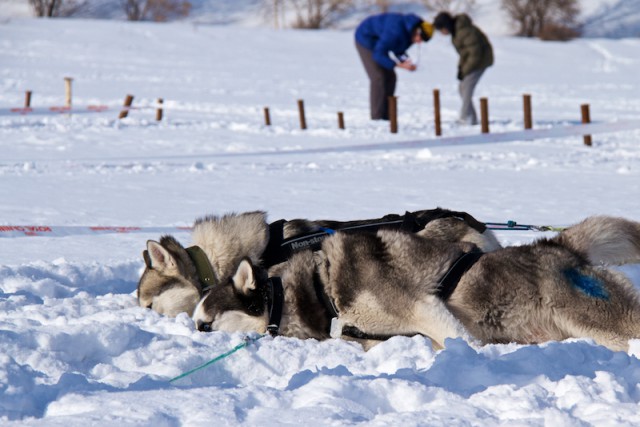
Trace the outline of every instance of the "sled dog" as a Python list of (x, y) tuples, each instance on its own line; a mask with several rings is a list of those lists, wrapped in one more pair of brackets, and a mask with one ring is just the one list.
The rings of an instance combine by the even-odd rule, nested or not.
[[(205, 294), (194, 310), (193, 319), (199, 330), (276, 332), (285, 336), (322, 339), (339, 336), (364, 340), (365, 345), (395, 335), (425, 334), (439, 349), (447, 337), (460, 337), (477, 343), (537, 343), (574, 337), (587, 338), (615, 350), (628, 350), (628, 339), (640, 338), (640, 298), (626, 276), (606, 267), (613, 264), (640, 263), (640, 223), (604, 216), (591, 217), (551, 238), (541, 239), (528, 245), (500, 249), (496, 247), (478, 248), (484, 236), (457, 218), (443, 218), (431, 221), (416, 232), (381, 228), (374, 232), (338, 231), (324, 238), (317, 249), (297, 251), (284, 261), (265, 268), (259, 256), (269, 244), (263, 212), (254, 213), (205, 218), (196, 223), (193, 239), (201, 244), (219, 279)], [(170, 241), (148, 242), (148, 271), (182, 280), (197, 280), (193, 270)]]
[(295, 252), (319, 250), (323, 239), (335, 230), (344, 230), (348, 232), (371, 232), (381, 229), (397, 229), (412, 233), (422, 230), (428, 224), (432, 233), (442, 239), (470, 242), (486, 251), (494, 250), (500, 246), (494, 235), (482, 224), (466, 213), (437, 208), (398, 215), (392, 214), (381, 218), (343, 222), (327, 220), (314, 221), (302, 219), (276, 221), (268, 225), (265, 212), (250, 212), (238, 215), (234, 214), (219, 217), (211, 216), (196, 220), (192, 236), (194, 246), (185, 248), (172, 236), (163, 236), (159, 242), (149, 241), (143, 255), (146, 266), (138, 285), (138, 300), (140, 305), (170, 316), (185, 312), (191, 315), (200, 299), (215, 284), (225, 285), (236, 272), (242, 260), (246, 258), (251, 264), (266, 269), (288, 260)]

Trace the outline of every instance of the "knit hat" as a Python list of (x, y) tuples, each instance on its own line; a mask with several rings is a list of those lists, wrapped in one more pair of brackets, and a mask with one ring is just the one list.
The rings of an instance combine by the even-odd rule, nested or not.
[(432, 37), (434, 30), (433, 25), (427, 21), (423, 21), (420, 25), (421, 34), (422, 40), (426, 42), (427, 41)]

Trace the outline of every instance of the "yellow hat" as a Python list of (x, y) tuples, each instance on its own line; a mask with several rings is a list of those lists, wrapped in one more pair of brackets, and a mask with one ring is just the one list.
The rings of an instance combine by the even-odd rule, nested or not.
[(420, 25), (421, 30), (423, 36), (422, 37), (424, 41), (428, 41), (432, 36), (434, 31), (434, 28), (432, 24), (426, 21), (423, 21)]

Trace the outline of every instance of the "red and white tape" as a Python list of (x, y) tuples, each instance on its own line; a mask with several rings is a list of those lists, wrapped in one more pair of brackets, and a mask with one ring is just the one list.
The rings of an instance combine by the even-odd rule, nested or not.
[(0, 109), (0, 114), (21, 114), (19, 115), (35, 114), (39, 115), (46, 114), (68, 114), (91, 113), (100, 113), (110, 111), (116, 111), (114, 112), (137, 110), (165, 108), (164, 106), (148, 106), (144, 107), (122, 106), (116, 106), (112, 107), (105, 105), (89, 105), (85, 107), (56, 106), (46, 107), (21, 107), (5, 109)]
[(191, 231), (191, 227), (141, 227), (119, 226), (55, 226), (13, 225), (0, 225), (0, 238), (24, 237), (27, 236), (61, 237), (79, 235), (112, 234), (149, 233), (164, 234), (168, 233), (187, 232)]

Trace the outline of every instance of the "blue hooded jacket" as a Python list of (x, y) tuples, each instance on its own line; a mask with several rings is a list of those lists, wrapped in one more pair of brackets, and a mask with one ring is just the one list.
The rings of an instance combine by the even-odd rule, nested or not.
[(421, 18), (414, 14), (384, 13), (366, 18), (357, 28), (355, 34), (355, 38), (358, 43), (364, 47), (372, 51), (374, 60), (381, 66), (387, 69), (394, 69), (395, 63), (389, 56), (388, 52), (392, 51), (397, 58), (406, 54), (406, 50), (412, 45), (412, 31), (422, 22)]

